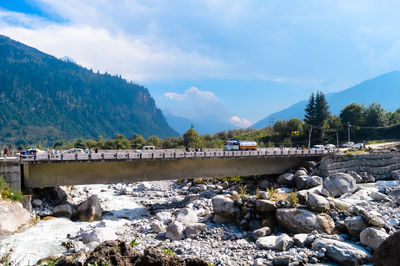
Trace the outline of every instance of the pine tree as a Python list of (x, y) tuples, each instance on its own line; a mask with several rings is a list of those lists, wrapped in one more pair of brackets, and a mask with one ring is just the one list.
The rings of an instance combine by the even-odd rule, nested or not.
[(324, 94), (321, 92), (317, 92), (315, 99), (314, 113), (315, 117), (315, 121), (314, 121), (316, 126), (322, 126), (323, 122), (328, 119), (330, 114), (329, 109), (328, 103), (326, 99)]
[(312, 125), (314, 124), (315, 116), (315, 96), (313, 92), (310, 97), (307, 105), (305, 109), (306, 114), (305, 115), (304, 122), (310, 125)]

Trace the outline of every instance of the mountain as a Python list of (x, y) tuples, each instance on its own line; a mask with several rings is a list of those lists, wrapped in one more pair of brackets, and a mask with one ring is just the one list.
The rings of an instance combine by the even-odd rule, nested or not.
[(161, 111), (157, 108), (153, 99), (147, 89), (135, 83), (128, 82), (120, 77), (107, 74), (100, 74), (84, 68), (68, 60), (64, 61), (25, 45), (0, 35), (0, 143), (30, 143), (35, 144), (40, 141), (47, 144), (60, 139), (91, 138), (96, 138), (100, 135), (106, 138), (112, 138), (117, 132), (131, 138), (137, 132), (145, 137), (156, 135), (162, 138), (178, 135), (168, 124)]
[(222, 131), (232, 129), (237, 129), (238, 127), (231, 124), (217, 121), (203, 120), (195, 121), (182, 117), (176, 116), (166, 111), (164, 111), (165, 118), (170, 126), (182, 136), (193, 124), (194, 129), (200, 134), (213, 134)]
[[(379, 103), (385, 110), (392, 111), (400, 107), (400, 103), (398, 99), (400, 99), (400, 71), (393, 71), (368, 80), (349, 88), (339, 92), (327, 94), (326, 97), (327, 98), (331, 113), (338, 115), (343, 108), (349, 104), (354, 103), (368, 105), (373, 102)], [(303, 119), (305, 114), (304, 110), (307, 102), (306, 100), (297, 103), (285, 109), (275, 113), (273, 113), (251, 126), (251, 128), (257, 128), (257, 129), (265, 127), (269, 125), (269, 119), (273, 118), (276, 120), (287, 120), (291, 118), (296, 118)]]

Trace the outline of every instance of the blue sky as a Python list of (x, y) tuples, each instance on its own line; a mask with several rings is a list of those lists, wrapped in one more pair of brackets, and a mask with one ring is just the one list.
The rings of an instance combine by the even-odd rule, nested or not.
[(194, 119), (210, 118), (246, 127), (267, 115), (308, 97), (312, 91), (319, 90), (326, 92), (338, 91), (383, 73), (399, 69), (400, 59), (400, 23), (400, 1), (344, 0), (263, 1), (253, 0), (242, 1), (232, 0), (177, 1), (171, 0), (118, 0), (114, 1), (98, 0), (67, 0), (61, 1), (43, 0), (20, 1), (16, 0), (0, 0), (0, 33), (58, 57), (69, 56), (83, 66), (104, 72), (120, 74), (129, 80), (133, 80), (148, 87), (159, 107), (174, 114)]

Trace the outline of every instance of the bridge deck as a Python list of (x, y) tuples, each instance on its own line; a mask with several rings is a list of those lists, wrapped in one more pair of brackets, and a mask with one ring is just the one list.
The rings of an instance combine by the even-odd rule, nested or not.
[(171, 152), (160, 152), (156, 151), (152, 152), (117, 152), (113, 153), (109, 152), (103, 153), (69, 154), (53, 155), (50, 154), (22, 156), (20, 158), (20, 162), (29, 162), (33, 161), (38, 162), (65, 161), (88, 161), (111, 160), (137, 160), (160, 159), (197, 159), (224, 158), (247, 157), (275, 157), (286, 156), (288, 157), (325, 156), (331, 153), (326, 150), (307, 150), (285, 149), (280, 150), (272, 149), (262, 149), (255, 151), (216, 151), (194, 152), (179, 151)]

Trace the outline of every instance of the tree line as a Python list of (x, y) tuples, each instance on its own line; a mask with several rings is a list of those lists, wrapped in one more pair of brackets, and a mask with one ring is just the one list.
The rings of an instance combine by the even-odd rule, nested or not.
[[(96, 139), (77, 139), (72, 141), (62, 140), (55, 142), (53, 148), (58, 149), (80, 148), (97, 149), (140, 149), (144, 146), (154, 146), (165, 149), (180, 148), (222, 148), (228, 138), (234, 138), (257, 141), (259, 147), (278, 147), (282, 146), (307, 147), (310, 140), (310, 145), (331, 143), (337, 145), (348, 141), (350, 131), (350, 140), (357, 142), (372, 140), (400, 138), (400, 108), (393, 112), (385, 111), (380, 104), (372, 103), (367, 106), (360, 104), (352, 103), (344, 107), (338, 115), (330, 114), (329, 105), (324, 94), (320, 92), (311, 94), (305, 109), (305, 116), (303, 120), (296, 118), (288, 120), (279, 120), (273, 125), (258, 130), (252, 129), (237, 129), (219, 132), (215, 134), (209, 134), (199, 135), (192, 125), (182, 137), (173, 137), (161, 139), (154, 135), (145, 139), (141, 134), (134, 134), (130, 139), (122, 134), (116, 134), (113, 139), (105, 139), (100, 136)], [(27, 148), (20, 144), (20, 149)], [(40, 148), (40, 143), (36, 146)]]

